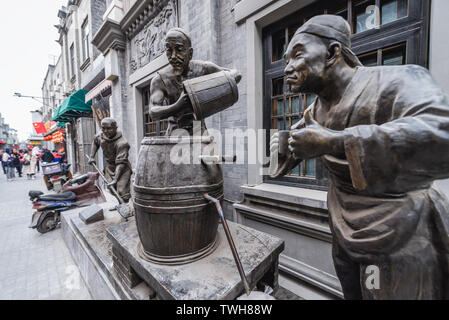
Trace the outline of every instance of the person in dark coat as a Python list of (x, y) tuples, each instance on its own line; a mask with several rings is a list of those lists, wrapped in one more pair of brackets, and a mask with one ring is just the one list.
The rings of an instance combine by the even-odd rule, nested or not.
[(12, 165), (15, 167), (20, 178), (21, 176), (22, 178), (22, 162), (21, 164), (22, 157), (19, 151), (15, 149), (14, 149), (11, 156), (13, 157)]
[(42, 156), (40, 158), (42, 162), (46, 163), (50, 163), (54, 161), (54, 157), (52, 153), (49, 151), (47, 146), (44, 146)]

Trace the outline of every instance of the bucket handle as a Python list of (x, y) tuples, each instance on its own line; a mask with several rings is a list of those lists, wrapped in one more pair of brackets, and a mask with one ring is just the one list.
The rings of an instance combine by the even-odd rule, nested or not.
[(218, 155), (209, 156), (205, 155), (200, 155), (199, 158), (200, 159), (202, 164), (207, 165), (214, 164), (229, 163), (236, 163), (237, 161), (237, 157), (236, 155), (232, 156), (221, 156), (221, 157)]

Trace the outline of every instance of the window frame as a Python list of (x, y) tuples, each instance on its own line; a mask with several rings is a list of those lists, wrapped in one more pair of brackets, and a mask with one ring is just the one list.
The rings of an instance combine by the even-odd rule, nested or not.
[[(142, 97), (142, 108), (143, 114), (142, 112), (143, 128), (143, 136), (146, 137), (161, 136), (165, 135), (168, 125), (168, 120), (151, 121), (151, 117), (149, 115), (149, 109), (151, 94), (151, 86), (149, 85), (141, 89)], [(148, 130), (148, 126), (152, 128), (151, 130)], [(147, 116), (149, 121), (147, 123)]]
[[(352, 49), (358, 56), (378, 50), (384, 50), (402, 43), (406, 43), (405, 56), (406, 64), (415, 64), (428, 67), (429, 30), (430, 18), (430, 0), (408, 0), (408, 15), (386, 24), (381, 25), (381, 13), (379, 17), (379, 27), (351, 35)], [(263, 75), (264, 79), (263, 90), (263, 128), (269, 131), (272, 125), (272, 80), (284, 76), (285, 63), (283, 59), (273, 62), (272, 55), (272, 35), (277, 33), (298, 21), (303, 23), (311, 17), (320, 14), (327, 14), (338, 11), (344, 11), (346, 6), (348, 20), (353, 21), (355, 0), (341, 0), (332, 2), (324, 1), (318, 1), (266, 27), (262, 31), (263, 55)], [(276, 179), (266, 176), (262, 177), (264, 182), (284, 185), (322, 190), (326, 190), (329, 182), (329, 175), (320, 158), (316, 161), (316, 178), (286, 176)], [(375, 0), (376, 5), (381, 9), (382, 0)], [(267, 139), (265, 147), (269, 150), (269, 139)], [(290, 32), (286, 30), (286, 38)], [(353, 23), (350, 28), (353, 29)], [(379, 59), (382, 60), (382, 54)]]
[(76, 71), (75, 60), (76, 59), (75, 52), (75, 45), (76, 44), (72, 43), (69, 50), (70, 52), (70, 60), (71, 76), (72, 80), (76, 75)]
[(83, 62), (84, 62), (89, 59), (90, 59), (90, 48), (89, 37), (90, 35), (89, 22), (88, 18), (86, 18), (82, 25), (81, 30), (82, 50), (83, 48), (82, 56), (83, 54)]

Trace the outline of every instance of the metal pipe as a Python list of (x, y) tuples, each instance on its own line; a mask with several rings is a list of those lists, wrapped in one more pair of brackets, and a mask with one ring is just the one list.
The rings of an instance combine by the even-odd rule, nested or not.
[(218, 212), (229, 244), (235, 261), (241, 278), (247, 295), (250, 296), (251, 290), (242, 265), (236, 248), (230, 231), (226, 220), (224, 216), (222, 208), (220, 202), (216, 199), (212, 197), (208, 194), (204, 194), (204, 197), (208, 200), (213, 202), (216, 206)]

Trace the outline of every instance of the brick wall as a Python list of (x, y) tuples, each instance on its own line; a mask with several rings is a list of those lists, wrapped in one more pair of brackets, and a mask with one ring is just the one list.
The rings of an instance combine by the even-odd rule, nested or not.
[[(106, 0), (91, 0), (91, 33), (90, 38), (92, 39), (95, 34), (96, 34), (103, 22), (103, 14), (106, 12), (107, 6)], [(93, 45), (93, 60), (94, 60), (101, 54), (99, 50), (95, 47)]]
[[(226, 129), (235, 128), (247, 131), (246, 86), (246, 80), (244, 75), (246, 68), (245, 26), (236, 26), (231, 8), (239, 1), (235, 0), (226, 1), (212, 0), (180, 0), (180, 26), (188, 31), (192, 38), (192, 46), (194, 50), (194, 59), (211, 61), (223, 67), (237, 69), (243, 74), (243, 78), (239, 85), (239, 101), (232, 107), (206, 120), (207, 128), (219, 130), (224, 138)], [(243, 196), (240, 191), (240, 186), (247, 183), (247, 175), (248, 169), (246, 164), (232, 164), (233, 165), (223, 165), (225, 202), (224, 209), (228, 217), (232, 217), (232, 202), (241, 201)], [(223, 138), (222, 145), (224, 154), (228, 144), (232, 143)], [(245, 139), (245, 163), (247, 158), (247, 143)]]

